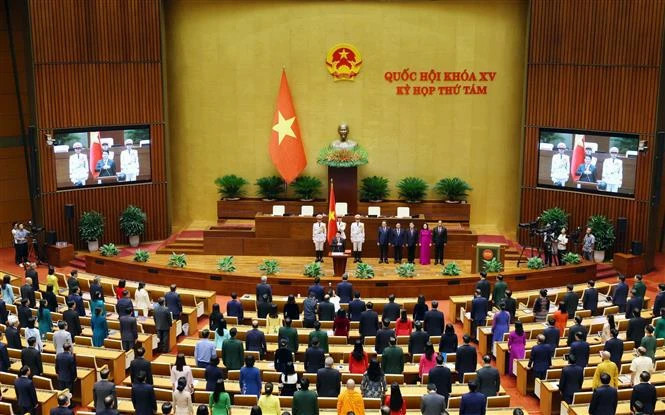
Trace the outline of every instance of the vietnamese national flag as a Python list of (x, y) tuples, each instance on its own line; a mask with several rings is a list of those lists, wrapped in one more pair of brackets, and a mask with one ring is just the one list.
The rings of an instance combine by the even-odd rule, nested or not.
[(298, 119), (297, 119), (285, 72), (284, 70), (282, 71), (280, 87), (277, 99), (277, 104), (272, 126), (272, 130), (269, 145), (270, 156), (275, 166), (283, 179), (288, 183), (292, 182), (304, 169), (306, 165), (306, 158), (302, 142)]
[(331, 243), (337, 232), (335, 205), (336, 205), (332, 179), (330, 184), (329, 207), (328, 219), (327, 234), (327, 239), (329, 244)]
[(570, 162), (571, 176), (573, 177), (574, 181), (578, 181), (580, 177), (580, 174), (577, 174), (577, 169), (579, 165), (584, 163), (585, 151), (585, 135), (579, 134), (574, 134), (574, 141), (572, 150), (572, 154)]
[(98, 161), (102, 159), (102, 152), (100, 140), (100, 132), (90, 132), (89, 135), (90, 139), (89, 146), (89, 168), (92, 175), (96, 178), (100, 172), (96, 172), (95, 169)]

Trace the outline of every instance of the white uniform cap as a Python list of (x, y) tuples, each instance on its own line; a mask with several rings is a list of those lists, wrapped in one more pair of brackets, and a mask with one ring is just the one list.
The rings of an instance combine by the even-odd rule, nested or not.
[(131, 139), (126, 139), (124, 142), (125, 145), (129, 144), (133, 144), (133, 140)]
[(617, 147), (611, 147), (609, 151), (611, 153), (617, 153), (619, 152)]
[(557, 149), (566, 149), (566, 144), (562, 142), (560, 142), (559, 144), (558, 142)]
[(73, 144), (73, 148), (82, 148), (82, 144), (80, 142), (76, 142)]
[(317, 214), (316, 217), (317, 219), (321, 219), (324, 217), (320, 214)]

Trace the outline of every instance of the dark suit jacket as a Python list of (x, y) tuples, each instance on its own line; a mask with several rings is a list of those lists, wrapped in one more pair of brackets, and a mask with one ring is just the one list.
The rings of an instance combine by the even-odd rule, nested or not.
[(38, 403), (37, 397), (36, 390), (33, 383), (29, 378), (25, 377), (19, 377), (15, 380), (14, 385), (15, 390), (18, 400), (18, 404), (19, 408), (34, 408)]
[(440, 336), (443, 332), (445, 324), (444, 314), (437, 309), (431, 309), (425, 313), (423, 324), (423, 328), (431, 336)]
[(362, 312), (359, 320), (359, 329), (360, 335), (364, 337), (369, 336), (376, 336), (379, 327), (378, 320), (378, 314), (373, 310), (367, 310)]
[(130, 315), (123, 315), (119, 319), (121, 338), (122, 341), (134, 341), (138, 338), (137, 323), (136, 318)]
[(94, 384), (93, 390), (94, 404), (97, 412), (105, 408), (104, 401), (105, 397), (110, 395), (114, 397), (115, 402), (113, 407), (117, 408), (117, 400), (114, 383), (107, 380), (100, 380)]
[(375, 340), (375, 350), (378, 354), (382, 354), (384, 349), (389, 346), (389, 341), (391, 337), (395, 337), (395, 331), (392, 329), (380, 328), (377, 333)]
[(488, 367), (483, 367), (477, 370), (477, 376), (476, 380), (478, 387), (478, 391), (487, 397), (496, 396), (498, 393), (500, 386), (500, 378), (499, 371), (495, 368), (490, 366)]
[(340, 372), (333, 368), (324, 368), (317, 370), (317, 380), (316, 389), (319, 397), (336, 397), (340, 394), (341, 376)]
[(582, 301), (583, 309), (592, 311), (592, 315), (596, 315), (597, 311), (598, 293), (597, 289), (593, 288), (588, 288), (584, 291)]
[(551, 346), (547, 344), (538, 344), (532, 348), (529, 365), (537, 372), (543, 372), (550, 368), (552, 355)]
[(176, 319), (179, 318), (182, 311), (182, 303), (179, 295), (175, 292), (169, 292), (164, 295), (165, 301), (166, 306)]
[(256, 287), (256, 301), (259, 302), (263, 302), (263, 294), (267, 294), (268, 296), (268, 303), (272, 302), (272, 290), (270, 285), (269, 284), (259, 283)]
[(116, 304), (116, 310), (119, 316), (123, 316), (127, 315), (127, 310), (133, 310), (133, 304), (130, 298), (126, 298), (124, 297), (120, 299), (119, 299)]
[(647, 382), (648, 383), (641, 382), (633, 387), (633, 389), (630, 400), (631, 408), (634, 408), (635, 401), (639, 401), (643, 404), (643, 408), (642, 412), (645, 414), (653, 414), (654, 412), (657, 399), (657, 394), (655, 386)]
[(660, 291), (656, 296), (654, 300), (653, 313), (654, 315), (659, 316), (660, 314), (660, 309), (665, 307), (665, 291)]
[(602, 385), (594, 390), (589, 407), (589, 415), (598, 415), (615, 414), (618, 402), (618, 395), (616, 389), (607, 385)]
[(19, 323), (21, 328), (25, 328), (28, 326), (28, 322), (32, 315), (30, 308), (22, 305), (17, 306), (17, 311)]
[(459, 346), (456, 352), (455, 367), (458, 374), (458, 379), (463, 379), (464, 373), (475, 372), (477, 364), (477, 353), (476, 348), (470, 345), (462, 344), (464, 345)]
[(318, 370), (324, 367), (325, 358), (325, 354), (320, 347), (310, 347), (305, 351), (304, 361), (304, 365), (306, 373), (317, 373)]
[(485, 279), (486, 280), (481, 280), (477, 282), (475, 288), (481, 292), (481, 296), (488, 300), (489, 300), (491, 289), (491, 284)]
[(639, 347), (642, 340), (645, 334), (645, 329), (648, 323), (648, 320), (641, 317), (634, 317), (629, 320), (626, 335), (626, 340), (631, 340), (635, 342), (635, 347)]
[(330, 244), (330, 248), (331, 252), (339, 253), (340, 252), (344, 252), (345, 250), (345, 239), (338, 236), (335, 236), (332, 240)]
[(52, 312), (58, 311), (57, 310), (58, 305), (57, 303), (57, 299), (54, 293), (52, 292), (47, 291), (42, 294), (42, 298), (46, 300), (47, 302), (47, 308)]
[(416, 330), (412, 332), (409, 338), (408, 351), (410, 355), (416, 354), (420, 354), (424, 353), (426, 343), (428, 342), (430, 337), (428, 333), (422, 330)]
[(216, 384), (217, 380), (223, 379), (224, 374), (221, 368), (217, 367), (219, 366), (208, 365), (205, 370), (204, 376), (206, 380), (206, 391), (214, 391)]
[(73, 411), (67, 407), (63, 407), (59, 406), (51, 409), (50, 408), (49, 415), (73, 415)]
[(58, 380), (62, 382), (73, 382), (77, 377), (77, 367), (76, 360), (74, 355), (68, 352), (62, 352), (56, 355), (55, 364), (56, 372), (58, 376)]
[(108, 177), (115, 176), (116, 174), (116, 168), (115, 163), (113, 160), (109, 159), (107, 161), (107, 168), (104, 168), (104, 161), (102, 160), (98, 160), (95, 167), (95, 171), (99, 172), (99, 177)]
[(7, 325), (8, 312), (6, 306), (6, 304), (4, 300), (0, 299), (0, 323)]
[(433, 228), (432, 233), (432, 242), (436, 245), (442, 245), (446, 243), (447, 243), (447, 230), (443, 225), (440, 232), (438, 226), (437, 226)]
[(617, 367), (621, 367), (622, 356), (624, 351), (623, 340), (616, 338), (611, 338), (605, 342), (604, 350), (609, 351), (611, 356), (609, 359), (617, 365)]
[(237, 317), (239, 322), (242, 322), (244, 318), (244, 312), (243, 307), (241, 302), (237, 300), (232, 300), (227, 303), (227, 315), (229, 316), (233, 316)]
[(7, 347), (20, 350), (22, 349), (21, 339), (20, 335), (19, 330), (14, 327), (8, 326), (6, 330), (5, 335), (7, 343)]
[(571, 344), (570, 349), (570, 354), (575, 356), (576, 360), (576, 365), (585, 368), (588, 364), (590, 352), (590, 348), (589, 344), (585, 341), (576, 341)]
[(67, 331), (72, 335), (72, 339), (76, 336), (80, 335), (82, 331), (81, 328), (79, 316), (78, 312), (76, 310), (68, 309), (63, 314), (63, 319), (67, 324)]
[(89, 287), (91, 299), (95, 299), (95, 295), (96, 293), (100, 293), (102, 299), (104, 298), (103, 289), (101, 285), (98, 285), (91, 283)]
[(36, 304), (35, 295), (34, 289), (33, 289), (32, 285), (24, 284), (26, 285), (21, 286), (20, 290), (21, 298), (24, 299), (26, 298), (29, 299), (31, 308), (35, 308)]
[(575, 324), (569, 328), (567, 340), (567, 345), (570, 346), (575, 340), (575, 333), (580, 332), (585, 333), (585, 337), (588, 332), (588, 329), (584, 326), (576, 324)]
[(568, 317), (570, 319), (574, 318), (575, 313), (577, 309), (579, 301), (579, 297), (575, 292), (569, 291), (564, 296), (563, 302), (567, 311)]
[(366, 310), (365, 302), (359, 299), (353, 299), (349, 304), (349, 317), (351, 321), (359, 321), (362, 313)]
[(129, 369), (132, 383), (136, 383), (138, 374), (142, 371), (146, 373), (146, 383), (153, 384), (153, 378), (151, 369), (151, 365), (149, 361), (142, 357), (137, 357), (130, 362), (130, 367)]
[(554, 348), (558, 347), (558, 345), (560, 338), (560, 333), (558, 328), (553, 326), (548, 326), (543, 332), (544, 337), (545, 335), (545, 343), (549, 344)]
[(164, 306), (160, 306), (155, 307), (154, 314), (155, 328), (158, 330), (170, 330), (171, 325), (172, 327), (173, 320), (172, 316), (169, 310)]
[[(583, 162), (577, 168), (576, 173), (579, 177), (579, 181), (585, 182), (589, 182), (593, 183), (596, 182), (596, 167), (590, 163), (587, 167)], [(584, 173), (587, 169), (590, 173)]]
[(563, 400), (570, 404), (575, 393), (581, 390), (582, 385), (584, 378), (584, 369), (576, 364), (563, 367), (559, 383), (559, 387)]
[(340, 297), (340, 303), (350, 303), (353, 297), (353, 292), (352, 283), (346, 281), (342, 281), (337, 285), (336, 290), (337, 295)]
[(397, 229), (392, 229), (391, 236), (391, 240), (393, 245), (397, 247), (401, 247), (404, 245), (406, 238), (406, 232), (405, 230), (400, 228), (399, 232), (398, 234)]
[(258, 329), (251, 329), (246, 333), (245, 346), (246, 351), (252, 351), (259, 352), (260, 356), (264, 356), (266, 352), (266, 339), (264, 333)]
[(389, 321), (393, 321), (397, 320), (400, 316), (401, 304), (393, 302), (388, 302), (384, 307), (382, 319), (388, 319)]
[(32, 376), (36, 375), (40, 377), (43, 372), (43, 367), (40, 352), (36, 348), (32, 347), (25, 347), (21, 352), (21, 361), (23, 366), (27, 366), (30, 368)]
[(319, 320), (324, 321), (333, 321), (335, 317), (335, 308), (333, 304), (328, 301), (321, 301), (318, 305)]
[(26, 279), (27, 277), (31, 278), (33, 291), (35, 292), (40, 290), (38, 272), (34, 269), (28, 269), (25, 274)]
[(86, 315), (84, 302), (83, 303), (83, 299), (80, 295), (76, 294), (70, 294), (67, 298), (68, 301), (73, 301), (76, 305), (76, 311), (78, 312), (79, 316), (84, 316)]
[(487, 398), (482, 394), (478, 392), (470, 392), (463, 395), (461, 399), (459, 414), (462, 415), (485, 415), (486, 410)]
[(632, 297), (627, 301), (626, 308), (626, 313), (625, 315), (628, 319), (632, 317), (635, 311), (640, 312), (641, 312), (643, 304), (643, 298), (641, 297)]
[(323, 301), (324, 295), (324, 291), (323, 286), (322, 288), (320, 284), (312, 284), (308, 289), (308, 297), (310, 293), (313, 293), (316, 298), (319, 302)]
[(414, 229), (412, 232), (409, 228), (406, 232), (405, 241), (407, 246), (413, 246), (417, 244), (419, 239), (419, 233), (417, 229)]
[(628, 289), (628, 285), (624, 282), (620, 282), (614, 287), (614, 291), (612, 297), (612, 301), (613, 305), (624, 305), (627, 303)]
[(511, 321), (514, 321), (517, 307), (517, 303), (515, 299), (511, 297), (506, 297), (504, 300), (505, 308), (506, 312), (507, 310), (511, 316)]
[(446, 365), (440, 366), (438, 365), (430, 369), (429, 374), (429, 383), (432, 383), (436, 385), (436, 389), (438, 394), (445, 396), (447, 399), (450, 394), (452, 386), (452, 375), (450, 370)]
[(132, 384), (132, 394), (131, 398), (135, 411), (135, 415), (153, 415), (157, 410), (157, 404), (154, 390), (152, 385), (141, 383)]
[(384, 229), (381, 225), (378, 229), (378, 235), (377, 242), (381, 245), (387, 245), (392, 242), (391, 241), (391, 228), (387, 226)]
[(271, 303), (264, 302), (261, 302), (257, 303), (257, 317), (260, 318), (266, 318), (266, 317), (270, 312), (272, 306)]
[[(489, 304), (487, 299), (481, 295), (480, 297), (476, 297), (472, 300), (471, 309), (471, 318), (476, 324), (480, 325), (484, 325), (486, 321)], [(472, 333), (474, 335), (476, 334)]]
[(7, 346), (3, 343), (0, 342), (0, 371), (9, 371), (9, 368), (11, 364), (9, 359)]

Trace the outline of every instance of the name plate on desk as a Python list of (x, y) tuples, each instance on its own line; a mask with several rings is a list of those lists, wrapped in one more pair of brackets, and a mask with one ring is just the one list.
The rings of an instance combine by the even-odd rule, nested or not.
[(343, 256), (346, 254), (343, 252), (331, 252), (331, 256)]
[(204, 303), (202, 302), (198, 302), (197, 304), (196, 302), (197, 318), (201, 317), (204, 313)]
[(180, 335), (182, 332), (182, 322), (181, 320), (177, 320), (176, 323), (176, 335)]

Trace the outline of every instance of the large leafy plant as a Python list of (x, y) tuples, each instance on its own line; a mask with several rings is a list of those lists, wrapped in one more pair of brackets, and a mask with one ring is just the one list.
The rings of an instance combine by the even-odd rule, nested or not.
[(612, 248), (616, 239), (614, 227), (611, 221), (605, 215), (595, 215), (590, 217), (586, 225), (592, 229), (592, 233), (595, 237), (595, 250), (602, 251), (608, 250)]
[(404, 177), (397, 185), (399, 197), (407, 201), (412, 202), (417, 202), (421, 201), (424, 197), (428, 189), (428, 185), (423, 179), (415, 177)]
[(354, 273), (355, 277), (359, 279), (369, 279), (373, 278), (375, 274), (372, 266), (366, 263), (358, 263)]
[(440, 180), (435, 184), (434, 189), (443, 199), (450, 201), (461, 201), (466, 199), (468, 191), (472, 190), (471, 186), (463, 180), (457, 177), (453, 177), (449, 178), (444, 178)]
[(218, 191), (222, 198), (231, 199), (242, 197), (245, 193), (244, 186), (248, 184), (247, 180), (242, 177), (233, 174), (227, 175), (215, 179), (215, 184), (217, 185)]
[(536, 270), (544, 268), (544, 262), (541, 257), (534, 256), (527, 259), (527, 268), (529, 269)]
[(280, 270), (279, 264), (277, 260), (273, 259), (265, 259), (258, 267), (259, 271), (266, 275), (273, 275), (279, 272)]
[(119, 225), (122, 232), (127, 236), (138, 236), (143, 234), (145, 229), (146, 215), (140, 208), (132, 205), (129, 205), (121, 214), (119, 221)]
[(174, 251), (170, 256), (168, 261), (167, 264), (169, 267), (178, 268), (184, 268), (187, 264), (186, 254), (182, 253), (183, 254), (176, 254)]
[(388, 197), (389, 192), (388, 185), (389, 181), (387, 178), (380, 176), (372, 176), (363, 178), (361, 182), (360, 193), (360, 200), (376, 201), (380, 201)]
[(416, 276), (416, 272), (415, 265), (411, 263), (400, 263), (396, 268), (396, 272), (399, 277), (410, 278), (414, 277)]
[(449, 262), (443, 267), (442, 271), (442, 275), (449, 276), (456, 276), (460, 275), (462, 270), (461, 269), (456, 262)]
[(569, 214), (561, 208), (557, 207), (552, 207), (554, 208), (547, 209), (542, 212), (540, 216), (540, 225), (545, 227), (548, 223), (552, 227), (552, 231), (558, 235), (563, 227), (568, 227)]
[(500, 272), (503, 270), (503, 266), (500, 261), (498, 261), (496, 257), (495, 257), (490, 260), (483, 260), (483, 267), (485, 272), (490, 273), (495, 273)]
[(99, 250), (101, 255), (107, 257), (118, 256), (119, 252), (118, 248), (112, 243), (107, 243), (109, 244), (102, 245)]
[(301, 199), (310, 200), (315, 198), (319, 195), (321, 191), (322, 183), (320, 179), (316, 177), (312, 176), (300, 176), (291, 183), (291, 187), (294, 189), (294, 193)]
[(313, 263), (306, 264), (304, 268), (303, 275), (314, 278), (312, 277), (319, 277), (324, 275), (324, 273), (320, 263), (316, 262), (311, 262)]
[(262, 198), (267, 199), (276, 199), (284, 192), (285, 184), (284, 180), (277, 176), (267, 176), (257, 179), (255, 184), (258, 188), (258, 193)]
[(93, 210), (85, 212), (82, 215), (79, 224), (79, 233), (82, 240), (87, 242), (100, 240), (104, 232), (105, 220), (101, 213)]
[(234, 263), (234, 257), (232, 256), (227, 256), (220, 259), (217, 264), (217, 268), (219, 271), (226, 272), (233, 272), (237, 269)]

